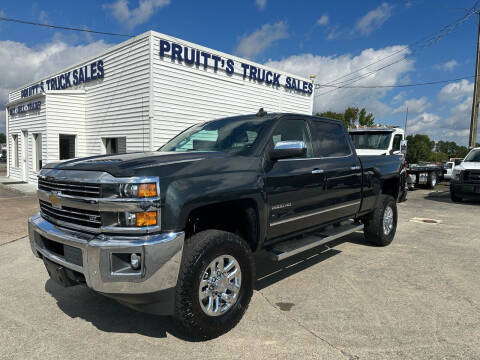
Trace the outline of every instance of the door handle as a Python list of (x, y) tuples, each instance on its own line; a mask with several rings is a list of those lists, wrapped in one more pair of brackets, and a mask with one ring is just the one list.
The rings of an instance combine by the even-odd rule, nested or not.
[(322, 169), (313, 169), (311, 173), (314, 174), (320, 174), (324, 173), (324, 170)]
[(361, 167), (358, 165), (354, 166), (351, 166), (351, 170), (360, 170)]

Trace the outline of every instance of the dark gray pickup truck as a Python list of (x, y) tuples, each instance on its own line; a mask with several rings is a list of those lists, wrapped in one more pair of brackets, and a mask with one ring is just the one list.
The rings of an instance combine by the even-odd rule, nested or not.
[(240, 319), (248, 306), (256, 279), (253, 252), (264, 251), (277, 261), (362, 229), (367, 241), (379, 246), (389, 245), (395, 235), (397, 220), (396, 201), (400, 187), (401, 159), (395, 155), (358, 157), (344, 125), (336, 120), (293, 114), (268, 114), (260, 112), (256, 115), (226, 118), (196, 125), (186, 130), (155, 152), (90, 157), (45, 165), (38, 177), (39, 214), (29, 219), (30, 243), (35, 255), (42, 258), (51, 277), (64, 286), (84, 284), (96, 291), (142, 311), (171, 315), (193, 337), (206, 339), (215, 337), (231, 329)]

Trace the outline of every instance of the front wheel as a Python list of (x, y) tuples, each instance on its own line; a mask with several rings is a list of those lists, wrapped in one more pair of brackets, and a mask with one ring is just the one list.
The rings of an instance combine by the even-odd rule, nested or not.
[(370, 217), (365, 220), (364, 235), (367, 241), (377, 246), (386, 246), (391, 243), (395, 235), (398, 216), (396, 202), (393, 196), (383, 194), (377, 207), (371, 215)]
[(205, 340), (217, 337), (229, 331), (239, 322), (247, 308), (253, 293), (255, 277), (255, 264), (249, 245), (235, 234), (218, 230), (206, 230), (194, 235), (186, 241), (176, 290), (175, 307), (175, 320), (192, 338)]
[(450, 196), (452, 201), (455, 202), (461, 202), (462, 200), (462, 198), (457, 196), (455, 193), (455, 192), (451, 186), (450, 191)]

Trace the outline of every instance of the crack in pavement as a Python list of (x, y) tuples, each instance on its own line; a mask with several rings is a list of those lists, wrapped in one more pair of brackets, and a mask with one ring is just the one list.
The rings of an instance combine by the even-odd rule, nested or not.
[(298, 320), (292, 317), (287, 315), (284, 311), (282, 311), (274, 304), (260, 291), (256, 291), (264, 300), (276, 310), (280, 312), (283, 316), (292, 321), (316, 338), (320, 340), (326, 344), (330, 347), (339, 352), (349, 360), (356, 360), (360, 359), (359, 356), (351, 354), (344, 350), (336, 346), (327, 340), (323, 338), (316, 333), (312, 330), (307, 327), (302, 323)]

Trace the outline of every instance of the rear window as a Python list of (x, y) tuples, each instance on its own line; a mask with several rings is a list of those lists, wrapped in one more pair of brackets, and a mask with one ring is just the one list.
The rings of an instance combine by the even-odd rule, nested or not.
[(347, 156), (351, 154), (351, 150), (348, 143), (342, 126), (333, 123), (320, 121), (313, 121), (313, 137), (316, 150), (319, 157), (336, 157)]

